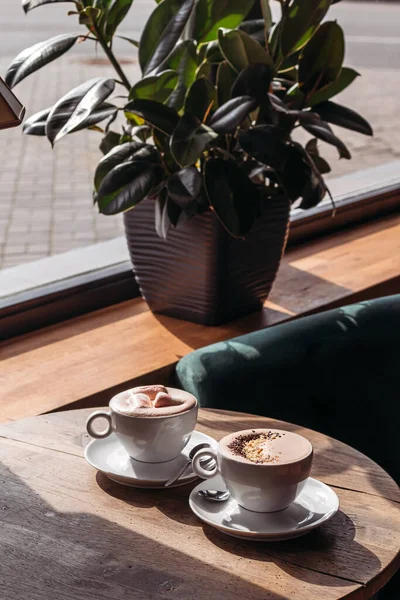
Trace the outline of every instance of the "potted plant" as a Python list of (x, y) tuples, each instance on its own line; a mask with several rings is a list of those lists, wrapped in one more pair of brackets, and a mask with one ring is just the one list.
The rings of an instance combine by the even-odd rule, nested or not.
[[(329, 192), (322, 176), (331, 169), (319, 152), (319, 141), (335, 146), (341, 158), (351, 159), (349, 151), (331, 128), (332, 124), (372, 136), (370, 125), (357, 113), (330, 100), (352, 83), (359, 73), (344, 65), (344, 34), (337, 21), (324, 20), (333, 0), (280, 0), (280, 19), (274, 23), (268, 0), (160, 0), (147, 22), (139, 42), (123, 38), (136, 47), (143, 77), (132, 85), (114, 54), (112, 41), (133, 0), (75, 0), (71, 14), (77, 14), (86, 32), (61, 35), (20, 52), (7, 71), (6, 80), (11, 87), (36, 70), (68, 51), (78, 40), (99, 44), (115, 69), (117, 77), (93, 79), (72, 90), (53, 106), (29, 118), (24, 125), (25, 134), (46, 135), (53, 145), (64, 136), (87, 127), (103, 133), (100, 145), (103, 154), (94, 176), (94, 200), (100, 212), (107, 215), (123, 212), (128, 244), (136, 276), (143, 295), (153, 311), (214, 325), (257, 309), (267, 297), (276, 274), (288, 234), (290, 207), (296, 202), (303, 210), (316, 206)], [(311, 136), (305, 147), (292, 138), (296, 127), (303, 127)], [(24, 11), (61, 0), (23, 0)], [(117, 131), (117, 117), (124, 116), (122, 131)], [(116, 87), (119, 93), (109, 101)]]

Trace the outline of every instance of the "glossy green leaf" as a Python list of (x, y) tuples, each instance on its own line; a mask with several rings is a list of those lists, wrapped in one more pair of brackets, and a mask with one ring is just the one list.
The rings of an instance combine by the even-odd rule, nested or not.
[(151, 75), (143, 78), (134, 85), (130, 91), (129, 98), (133, 99), (137, 98), (148, 99), (163, 103), (167, 100), (175, 88), (178, 80), (178, 73), (173, 70), (166, 70), (155, 75)]
[(299, 59), (300, 53), (301, 51), (299, 50), (284, 59), (279, 66), (279, 74), (286, 79), (294, 70), (295, 74), (294, 81), (297, 81), (297, 67)]
[(314, 33), (329, 9), (332, 0), (306, 0), (293, 0), (290, 4), (285, 12), (281, 23), (279, 27), (280, 49), (283, 55), (286, 56), (304, 46)]
[(102, 214), (111, 215), (126, 211), (132, 208), (142, 201), (161, 180), (162, 174), (162, 170), (160, 166), (152, 163), (136, 161), (128, 161), (114, 167), (103, 179), (97, 194), (97, 203)]
[(225, 58), (228, 62), (238, 73), (251, 64), (260, 63), (269, 66), (272, 70), (273, 66), (272, 60), (264, 48), (243, 31), (233, 30), (235, 31), (226, 31), (220, 30), (218, 36), (219, 44), (222, 52)]
[(69, 133), (77, 130), (99, 106), (103, 103), (105, 99), (109, 97), (114, 90), (115, 86), (115, 81), (112, 79), (102, 78), (91, 87), (79, 102), (68, 120), (58, 132), (52, 142), (53, 144)]
[(311, 157), (313, 161), (315, 166), (320, 174), (322, 175), (327, 174), (331, 172), (331, 168), (329, 164), (324, 158), (319, 155), (317, 156), (315, 155)]
[(218, 136), (214, 131), (205, 125), (196, 117), (189, 114), (185, 114), (181, 118), (171, 137), (170, 146), (172, 154), (177, 163), (182, 167), (190, 166), (197, 161), (209, 143)]
[(51, 110), (51, 107), (38, 112), (26, 119), (23, 125), (22, 129), (24, 134), (28, 135), (45, 136), (46, 134), (45, 130), (46, 122)]
[(313, 110), (325, 121), (335, 125), (370, 136), (373, 136), (373, 131), (369, 123), (360, 115), (356, 112), (348, 108), (331, 101), (326, 101), (313, 107)]
[(265, 24), (263, 19), (254, 19), (248, 20), (242, 22), (238, 29), (239, 31), (243, 31), (248, 35), (255, 41), (262, 46), (265, 47), (265, 31), (264, 26)]
[(196, 80), (191, 86), (188, 91), (185, 102), (184, 111), (193, 115), (203, 122), (213, 106), (216, 104), (216, 90), (213, 84), (208, 80), (203, 77)]
[(231, 91), (232, 97), (243, 96), (247, 95), (253, 97), (257, 102), (261, 103), (267, 97), (272, 79), (274, 74), (273, 70), (267, 64), (251, 64), (240, 73), (235, 81)]
[(214, 65), (206, 60), (201, 63), (201, 64), (198, 68), (195, 73), (195, 80), (201, 78), (205, 78), (209, 80), (213, 79), (213, 69)]
[(111, 125), (114, 123), (117, 118), (119, 113), (119, 110), (116, 106), (115, 108), (115, 112), (109, 116), (105, 123), (104, 124), (104, 131), (107, 133), (110, 129)]
[(207, 59), (208, 63), (218, 63), (223, 62), (224, 58), (221, 52), (218, 41), (216, 40), (204, 45), (200, 48), (206, 48), (205, 56), (203, 57), (200, 56), (201, 60)]
[(285, 58), (282, 54), (280, 47), (280, 33), (282, 24), (282, 20), (272, 25), (269, 31), (268, 41), (268, 45), (269, 51), (276, 65), (280, 66), (285, 59)]
[[(93, 111), (80, 125), (73, 129), (70, 133), (76, 132), (86, 128), (91, 128), (108, 118), (108, 119), (115, 114), (117, 110), (114, 105), (107, 103), (103, 103)], [(47, 117), (48, 117), (52, 109), (50, 108), (34, 115), (25, 121), (23, 128), (23, 133), (30, 135), (37, 135), (46, 136), (46, 131)]]
[(180, 166), (178, 164), (174, 159), (171, 153), (170, 146), (170, 136), (163, 133), (160, 130), (154, 129), (152, 131), (152, 136), (154, 143), (162, 158), (163, 163), (166, 169), (169, 173), (173, 173), (179, 170)]
[(269, 30), (270, 30), (273, 24), (273, 19), (271, 10), (269, 0), (260, 0), (260, 2), (261, 10), (264, 22), (265, 35), (265, 39), (268, 39)]
[(239, 143), (243, 150), (258, 161), (268, 166), (278, 169), (282, 169), (287, 157), (288, 145), (286, 137), (286, 133), (275, 126), (271, 125), (260, 125), (248, 130), (247, 132), (240, 132), (238, 138)]
[(106, 12), (105, 13), (103, 30), (107, 41), (111, 40), (115, 32), (120, 24), (124, 19), (129, 11), (134, 0), (112, 0)]
[[(327, 190), (324, 180), (316, 168), (312, 161), (311, 162), (307, 156), (310, 168), (308, 177), (305, 185), (301, 193), (302, 200), (299, 206), (300, 209), (309, 209), (318, 205), (325, 197)], [(307, 154), (299, 144), (299, 152)]]
[(314, 207), (318, 205), (324, 198), (326, 194), (327, 189), (323, 179), (318, 172), (311, 169), (309, 179), (306, 186), (302, 191), (302, 200), (299, 206), (300, 209), (309, 209)]
[(175, 110), (163, 104), (152, 100), (142, 99), (136, 99), (131, 101), (125, 106), (124, 111), (128, 118), (130, 113), (132, 113), (144, 119), (148, 123), (166, 134), (170, 136), (178, 123), (179, 117)]
[(46, 135), (52, 145), (58, 133), (68, 121), (83, 97), (88, 93), (90, 89), (103, 79), (101, 78), (94, 78), (82, 84), (71, 90), (54, 105), (50, 113), (46, 123)]
[(331, 167), (324, 158), (320, 156), (317, 143), (319, 141), (315, 138), (312, 138), (306, 145), (306, 150), (310, 156), (315, 166), (321, 175), (329, 173), (331, 171)]
[(255, 109), (257, 105), (256, 101), (252, 98), (248, 96), (241, 96), (239, 97), (233, 98), (226, 103), (219, 107), (212, 117), (209, 123), (213, 130), (220, 134), (227, 134), (232, 132), (241, 124), (251, 111)]
[(23, 0), (22, 2), (22, 6), (25, 13), (27, 13), (33, 9), (46, 4), (54, 4), (63, 2), (67, 2), (72, 3), (76, 1), (74, 0)]
[(104, 155), (108, 154), (112, 149), (120, 143), (121, 135), (114, 131), (108, 131), (100, 143), (99, 148)]
[(310, 110), (293, 110), (286, 105), (284, 101), (274, 94), (270, 93), (268, 95), (272, 108), (279, 116), (277, 123), (279, 122), (281, 127), (285, 127), (285, 122), (291, 129), (298, 120), (302, 124), (318, 124), (322, 121), (319, 115)]
[(168, 217), (173, 227), (177, 227), (179, 221), (182, 213), (182, 208), (175, 203), (172, 198), (168, 195), (167, 200), (167, 211)]
[(317, 125), (312, 124), (303, 124), (303, 128), (312, 135), (334, 146), (338, 149), (339, 155), (342, 158), (351, 159), (351, 155), (349, 151), (345, 145), (333, 132), (327, 124), (321, 121), (321, 124)]
[(157, 235), (161, 238), (165, 240), (167, 239), (167, 236), (171, 226), (171, 222), (168, 215), (168, 197), (167, 190), (163, 189), (158, 195), (155, 201), (155, 227)]
[(196, 51), (196, 46), (193, 40), (185, 40), (179, 43), (162, 66), (164, 68), (176, 70), (178, 74), (178, 82), (174, 90), (168, 99), (167, 104), (174, 109), (179, 110), (183, 107), (187, 91), (195, 80), (196, 76), (196, 71), (199, 65), (198, 58)]
[(159, 67), (175, 47), (179, 40), (194, 6), (194, 0), (163, 0), (156, 8), (149, 18), (143, 31), (140, 42), (139, 51), (139, 61), (144, 75), (148, 74), (155, 69)]
[(191, 31), (191, 36), (200, 43), (215, 40), (218, 36), (219, 28), (234, 29), (242, 22), (253, 6), (255, 0), (199, 0), (196, 5)]
[(277, 173), (277, 180), (284, 192), (291, 202), (294, 202), (301, 197), (303, 192), (307, 187), (312, 174), (312, 170), (311, 168), (305, 152), (298, 149), (293, 145), (291, 144), (287, 146), (285, 161), (281, 168)]
[(231, 94), (232, 87), (236, 79), (237, 75), (236, 71), (225, 61), (219, 65), (217, 72), (217, 93), (218, 105), (221, 105), (227, 102), (232, 97)]
[(198, 170), (194, 167), (187, 167), (174, 174), (168, 178), (167, 185), (168, 194), (177, 205), (183, 209), (187, 210), (192, 208), (196, 204), (197, 200), (201, 193), (202, 187), (202, 177)]
[(252, 227), (259, 204), (260, 196), (257, 188), (240, 168), (234, 160), (211, 159), (206, 162), (204, 173), (204, 181), (207, 195), (211, 206), (222, 224), (232, 236), (243, 238)]
[(118, 110), (116, 106), (108, 102), (104, 102), (91, 112), (85, 120), (80, 123), (81, 124), (69, 132), (73, 133), (89, 127), (93, 126), (106, 120), (104, 127), (106, 132), (110, 124), (115, 120)]
[(337, 78), (341, 70), (344, 57), (344, 36), (342, 28), (335, 21), (330, 21), (322, 24), (302, 52), (299, 59), (299, 67), (298, 71), (299, 85), (304, 93), (311, 95), (318, 90), (334, 82)]
[(29, 75), (56, 59), (68, 51), (75, 43), (80, 36), (73, 34), (62, 34), (49, 39), (34, 45), (24, 50), (16, 57), (8, 68), (5, 77), (5, 82), (12, 88)]
[(326, 192), (326, 188), (323, 180), (313, 164), (311, 159), (308, 154), (300, 144), (296, 143), (292, 143), (288, 146), (285, 164), (278, 174), (277, 179), (284, 192), (292, 203), (302, 197), (300, 208), (310, 208), (317, 205), (324, 197)]
[(125, 36), (117, 35), (118, 38), (128, 42), (134, 46), (135, 48), (139, 48), (140, 42), (131, 38), (129, 38)]
[(133, 142), (134, 141), (141, 141), (146, 142), (148, 138), (152, 136), (152, 130), (151, 126), (147, 125), (133, 126), (130, 132), (132, 137)]
[(321, 88), (317, 91), (313, 93), (308, 97), (307, 102), (309, 106), (313, 106), (329, 99), (340, 93), (350, 85), (360, 74), (352, 68), (343, 67), (335, 81)]
[(98, 8), (91, 6), (87, 6), (79, 11), (79, 24), (86, 25), (90, 32), (96, 23), (96, 26), (101, 25), (102, 19), (101, 19), (103, 12)]
[(121, 144), (114, 147), (100, 160), (95, 171), (94, 182), (95, 189), (98, 190), (103, 179), (115, 166), (132, 159), (139, 150), (144, 147), (144, 143), (128, 142), (127, 143)]

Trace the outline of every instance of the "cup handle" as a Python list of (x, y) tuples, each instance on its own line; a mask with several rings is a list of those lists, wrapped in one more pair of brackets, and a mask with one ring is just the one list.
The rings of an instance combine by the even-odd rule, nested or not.
[[(194, 474), (203, 479), (210, 479), (216, 475), (219, 471), (217, 460), (217, 452), (212, 448), (203, 448), (198, 451), (192, 460), (192, 467)], [(205, 456), (210, 456), (215, 460), (215, 464), (214, 468), (210, 470), (206, 470), (201, 467), (200, 463), (200, 459)]]
[[(91, 414), (87, 420), (86, 425), (86, 429), (89, 435), (94, 438), (98, 439), (102, 439), (106, 437), (111, 433), (112, 427), (111, 418), (111, 414), (109, 411), (101, 410), (97, 410)], [(92, 427), (93, 422), (99, 417), (107, 419), (108, 424), (106, 429), (100, 432), (96, 432)]]

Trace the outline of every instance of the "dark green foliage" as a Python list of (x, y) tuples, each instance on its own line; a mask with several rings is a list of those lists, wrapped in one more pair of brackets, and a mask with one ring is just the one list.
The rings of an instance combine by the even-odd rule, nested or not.
[(229, 233), (235, 237), (244, 237), (248, 232), (253, 224), (260, 199), (260, 193), (256, 186), (251, 182), (246, 173), (239, 168), (235, 161), (216, 158), (207, 161), (205, 167), (205, 185), (208, 198), (211, 206), (222, 223)]
[[(95, 172), (95, 201), (103, 214), (113, 214), (131, 209), (145, 199), (155, 203), (156, 229), (160, 236), (166, 238), (171, 228), (183, 226), (188, 219), (211, 208), (230, 234), (237, 237), (245, 237), (260, 213), (263, 204), (283, 194), (304, 209), (314, 207), (323, 199), (327, 189), (322, 176), (330, 171), (330, 166), (321, 155), (319, 145), (330, 144), (337, 148), (340, 157), (350, 159), (350, 154), (333, 125), (371, 136), (373, 131), (365, 119), (352, 110), (331, 100), (352, 83), (359, 73), (344, 65), (344, 34), (338, 22), (325, 20), (330, 6), (339, 0), (281, 0), (281, 19), (273, 24), (269, 0), (258, 0), (260, 10), (254, 11), (254, 0), (158, 0), (138, 41), (117, 35), (118, 30), (134, 0), (74, 0), (73, 7), (82, 28), (82, 34), (63, 34), (30, 47), (15, 58), (5, 75), (11, 87), (27, 76), (69, 50), (79, 40), (87, 44), (97, 43), (116, 71), (116, 79), (99, 78), (83, 83), (66, 94), (55, 105), (28, 118), (23, 126), (25, 134), (47, 136), (52, 145), (65, 135), (84, 128), (94, 129), (103, 135), (99, 146), (104, 155)], [(114, 37), (120, 37), (137, 48), (143, 76), (132, 85), (113, 51)], [(25, 12), (61, 0), (22, 0)], [(311, 135), (304, 147), (293, 139), (293, 130), (300, 126)]]
[(256, 108), (257, 104), (256, 100), (249, 96), (241, 96), (233, 98), (224, 104), (215, 112), (210, 121), (210, 125), (218, 134), (228, 134), (233, 132), (244, 120), (248, 116), (250, 112)]

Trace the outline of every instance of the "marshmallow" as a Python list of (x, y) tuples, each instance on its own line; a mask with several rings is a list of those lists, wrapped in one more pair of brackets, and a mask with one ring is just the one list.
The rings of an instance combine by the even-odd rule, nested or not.
[(154, 408), (160, 408), (170, 406), (175, 406), (183, 403), (181, 403), (181, 402), (172, 398), (168, 393), (160, 392), (159, 392), (156, 397), (153, 403)]
[(131, 397), (132, 404), (137, 408), (147, 407), (151, 408), (152, 407), (152, 403), (148, 395), (147, 395), (143, 393), (133, 393)]
[(167, 394), (167, 390), (165, 386), (161, 385), (149, 385), (147, 386), (139, 386), (132, 389), (133, 394), (145, 394), (149, 397), (151, 401), (154, 401), (158, 393), (163, 392), (161, 393)]

